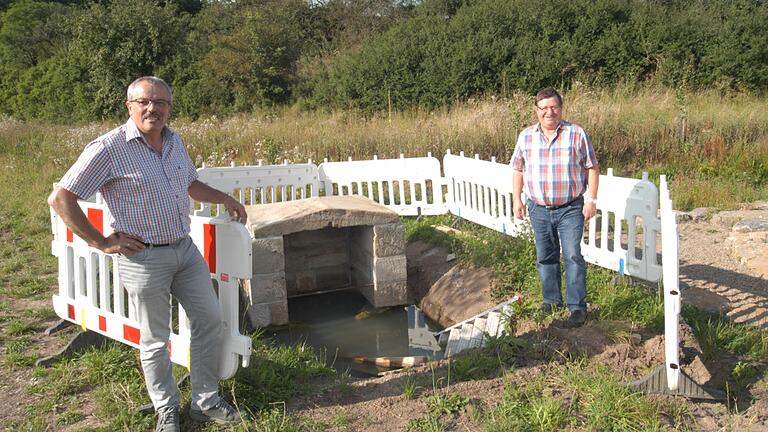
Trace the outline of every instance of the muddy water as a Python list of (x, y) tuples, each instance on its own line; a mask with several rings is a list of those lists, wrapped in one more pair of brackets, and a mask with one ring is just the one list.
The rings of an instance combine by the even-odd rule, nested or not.
[[(361, 377), (374, 375), (388, 369), (369, 364), (352, 361), (353, 357), (364, 356), (369, 358), (395, 356), (426, 355), (426, 351), (416, 348), (409, 348), (407, 314), (403, 306), (379, 310), (374, 310), (362, 295), (354, 291), (342, 291), (289, 299), (289, 313), (291, 325), (270, 334), (278, 343), (291, 344), (305, 342), (324, 356), (328, 365), (339, 371), (348, 371), (352, 376)], [(430, 330), (437, 330), (436, 326), (431, 326)]]

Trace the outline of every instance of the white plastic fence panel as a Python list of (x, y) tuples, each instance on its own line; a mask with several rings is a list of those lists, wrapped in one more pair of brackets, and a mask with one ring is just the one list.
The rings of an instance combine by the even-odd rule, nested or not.
[(676, 219), (673, 209), (669, 191), (665, 176), (661, 176), (660, 183), (661, 190), (660, 201), (660, 208), (662, 251), (663, 277), (665, 320), (665, 363), (668, 389), (674, 391), (678, 389), (680, 379), (679, 356), (679, 315), (681, 311), (681, 297), (679, 287), (679, 238)]
[(582, 241), (582, 253), (587, 262), (631, 276), (654, 282), (659, 281), (661, 277), (661, 266), (657, 259), (657, 239), (661, 231), (660, 221), (658, 217), (658, 194), (656, 186), (645, 177), (641, 180), (613, 176), (610, 168), (607, 175), (601, 175), (597, 199), (598, 215), (590, 220), (587, 229), (587, 238)]
[(443, 163), (446, 183), (448, 188), (448, 209), (454, 215), (507, 234), (516, 235), (522, 232), (528, 225), (528, 221), (518, 220), (514, 218), (512, 203), (512, 176), (513, 170), (510, 165), (481, 160), (477, 156), (473, 158), (464, 157), (463, 152), (458, 156), (453, 155), (449, 152), (443, 157)]
[[(120, 280), (119, 266), (114, 256), (90, 247), (67, 227), (55, 212), (51, 211), (51, 220), (54, 237), (52, 243), (52, 254), (58, 258), (59, 288), (52, 301), (55, 312), (61, 318), (81, 326), (83, 330), (94, 331), (138, 349), (140, 338), (140, 327), (136, 319), (136, 310)], [(251, 342), (249, 338), (239, 334), (238, 321), (238, 288), (235, 278), (251, 278), (251, 248), (249, 235), (241, 224), (218, 219), (192, 216), (192, 238), (209, 263), (214, 283), (218, 287), (219, 303), (222, 309), (225, 330), (219, 374), (222, 379), (231, 377), (237, 371), (239, 355), (244, 365), (248, 365), (251, 353)], [(171, 332), (169, 347), (172, 362), (189, 368), (189, 324), (183, 309), (180, 305), (174, 312), (178, 317), (178, 329)], [(112, 233), (109, 210), (98, 195), (94, 200), (78, 202), (91, 223), (106, 236)]]
[[(242, 203), (251, 205), (268, 203), (281, 202), (318, 196), (319, 182), (318, 167), (310, 162), (306, 164), (294, 164), (255, 166), (205, 167), (198, 169), (199, 180), (214, 188), (233, 195)], [(202, 204), (200, 208), (194, 209), (194, 214), (201, 216), (211, 216), (210, 204)], [(217, 214), (222, 214), (223, 209), (219, 208)]]
[(385, 206), (401, 215), (435, 215), (447, 213), (439, 160), (430, 155), (426, 157), (373, 160), (362, 161), (322, 162), (319, 167), (320, 178), (326, 196), (339, 195), (362, 195)]

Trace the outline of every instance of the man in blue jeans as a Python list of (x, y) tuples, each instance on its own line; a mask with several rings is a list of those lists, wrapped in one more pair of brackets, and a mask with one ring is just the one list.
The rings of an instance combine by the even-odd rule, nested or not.
[[(598, 163), (588, 135), (581, 127), (562, 119), (563, 97), (553, 88), (545, 88), (535, 96), (535, 109), (539, 122), (523, 130), (519, 135), (511, 163), (513, 167), (513, 209), (515, 218), (523, 219), (527, 209), (534, 232), (538, 269), (544, 300), (540, 310), (547, 315), (563, 305), (561, 291), (560, 248), (565, 265), (566, 283), (566, 304), (571, 313), (565, 327), (580, 327), (586, 320), (586, 266), (580, 247), (585, 222), (595, 215), (599, 176)], [(523, 203), (521, 196), (524, 189), (528, 203)]]

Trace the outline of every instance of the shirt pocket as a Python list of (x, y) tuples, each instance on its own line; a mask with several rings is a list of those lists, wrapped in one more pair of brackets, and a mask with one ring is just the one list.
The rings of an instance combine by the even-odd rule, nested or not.
[(556, 147), (557, 157), (556, 157), (558, 164), (562, 167), (569, 167), (575, 165), (577, 156), (576, 153), (575, 148), (566, 141)]

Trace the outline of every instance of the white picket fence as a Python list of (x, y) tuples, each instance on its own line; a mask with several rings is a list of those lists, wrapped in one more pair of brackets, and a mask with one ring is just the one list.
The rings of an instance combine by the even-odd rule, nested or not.
[(439, 161), (428, 153), (427, 157), (408, 158), (388, 159), (380, 160), (376, 158), (366, 161), (324, 162), (319, 166), (320, 182), (325, 195), (362, 195), (383, 205), (401, 215), (408, 216), (445, 214), (447, 210)]
[[(451, 214), (509, 235), (518, 235), (529, 228), (528, 220), (515, 220), (512, 209), (512, 167), (508, 164), (465, 157), (463, 152), (455, 156), (449, 152), (443, 157), (442, 170), (438, 159), (429, 154), (425, 157), (369, 160), (357, 161), (324, 162), (317, 166), (311, 163), (258, 166), (204, 167), (198, 170), (200, 180), (215, 188), (234, 194), (244, 205), (286, 201), (312, 196), (359, 195), (368, 197), (403, 216)], [(657, 259), (657, 245), (662, 226), (658, 214), (658, 189), (645, 175), (642, 179), (615, 177), (609, 168), (606, 176), (601, 174), (597, 202), (598, 216), (590, 220), (585, 238), (582, 242), (582, 252), (587, 262), (627, 275), (653, 282), (661, 280), (661, 265)], [(198, 205), (197, 215), (211, 215), (209, 207)]]

